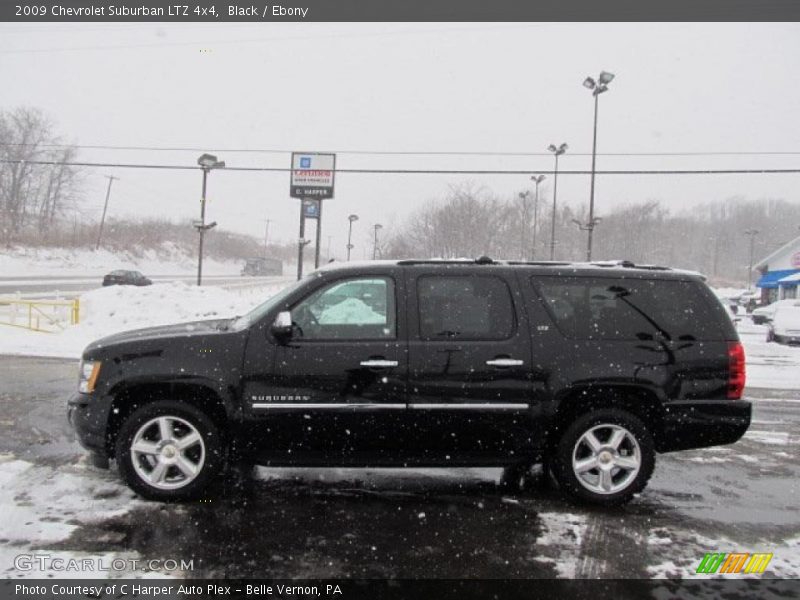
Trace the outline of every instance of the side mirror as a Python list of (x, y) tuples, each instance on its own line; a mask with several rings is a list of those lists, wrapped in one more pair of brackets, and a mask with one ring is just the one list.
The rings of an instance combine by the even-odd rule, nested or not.
[(290, 311), (283, 311), (278, 313), (270, 329), (273, 336), (277, 338), (287, 338), (291, 337), (293, 328), (292, 325), (292, 319)]

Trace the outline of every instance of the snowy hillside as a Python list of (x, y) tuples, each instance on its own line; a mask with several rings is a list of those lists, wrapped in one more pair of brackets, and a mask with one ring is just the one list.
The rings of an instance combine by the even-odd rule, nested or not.
[[(187, 254), (176, 245), (168, 242), (160, 245), (158, 249), (134, 249), (124, 252), (112, 252), (102, 248), (96, 251), (85, 248), (48, 248), (16, 247), (0, 249), (0, 277), (66, 276), (73, 275), (102, 275), (116, 269), (138, 270), (148, 276), (192, 274), (197, 270), (197, 260), (196, 255)], [(242, 267), (243, 261), (219, 261), (206, 258), (203, 265), (205, 275), (238, 275)]]

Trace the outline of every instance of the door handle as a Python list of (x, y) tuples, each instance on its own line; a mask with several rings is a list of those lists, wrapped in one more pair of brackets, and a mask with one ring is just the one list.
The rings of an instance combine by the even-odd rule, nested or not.
[(496, 358), (491, 360), (487, 360), (486, 364), (490, 366), (501, 367), (505, 367), (522, 366), (524, 363), (524, 361), (519, 359), (505, 358)]
[(359, 362), (362, 367), (377, 368), (386, 368), (397, 367), (399, 363), (395, 360), (375, 359), (370, 359)]

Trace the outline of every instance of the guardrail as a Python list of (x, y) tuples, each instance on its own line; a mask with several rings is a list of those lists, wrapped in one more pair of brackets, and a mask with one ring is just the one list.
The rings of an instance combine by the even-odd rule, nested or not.
[(0, 325), (24, 328), (36, 331), (51, 333), (65, 329), (68, 325), (77, 325), (80, 320), (80, 303), (79, 298), (67, 300), (30, 300), (19, 297), (0, 298)]

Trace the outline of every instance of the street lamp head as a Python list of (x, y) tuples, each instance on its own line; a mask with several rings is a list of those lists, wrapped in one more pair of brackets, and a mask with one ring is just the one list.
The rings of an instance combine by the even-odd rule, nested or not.
[(359, 220), (359, 219), (358, 215), (352, 214), (348, 216), (348, 220), (351, 222), (353, 222)]
[(200, 156), (197, 161), (198, 165), (204, 169), (225, 168), (225, 161), (218, 161), (216, 156), (207, 153)]
[(583, 81), (583, 86), (587, 88), (588, 89), (593, 89), (596, 87), (596, 83), (594, 79), (590, 77), (588, 77)]
[(383, 228), (384, 227), (380, 224), (375, 224), (374, 226), (375, 230), (378, 230)]
[(547, 149), (552, 152), (556, 152), (558, 150), (556, 146), (554, 144), (550, 144)]
[(560, 153), (564, 154), (563, 153), (568, 149), (568, 147), (567, 143), (562, 143), (559, 148)]
[(543, 181), (546, 178), (545, 175), (541, 175), (537, 176), (531, 176), (531, 180), (535, 182), (537, 185)]
[(608, 84), (614, 79), (615, 75), (611, 73), (610, 72), (602, 71), (599, 76), (599, 83), (602, 84), (606, 85)]

